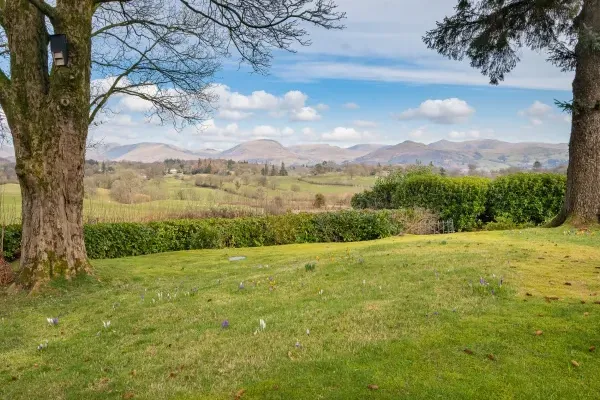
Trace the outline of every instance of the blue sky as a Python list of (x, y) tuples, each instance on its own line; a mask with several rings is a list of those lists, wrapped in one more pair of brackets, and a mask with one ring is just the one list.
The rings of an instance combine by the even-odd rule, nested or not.
[(569, 100), (572, 76), (546, 63), (544, 55), (524, 49), (521, 55), (522, 61), (512, 74), (498, 87), (488, 85), (486, 78), (466, 63), (446, 60), (424, 46), (420, 37), (445, 15), (452, 12), (453, 0), (426, 0), (419, 2), (408, 0), (338, 0), (339, 7), (348, 13), (345, 31), (324, 31), (308, 27), (313, 43), (311, 47), (298, 49), (296, 54), (276, 52), (270, 74), (263, 76), (249, 73), (246, 68), (238, 69), (235, 59), (227, 60), (215, 78), (215, 91), (220, 97), (215, 111), (201, 129), (189, 128), (179, 132), (170, 127), (146, 122), (139, 99), (114, 99), (120, 113), (92, 132), (94, 139), (107, 142), (130, 143), (146, 141), (169, 143), (191, 149), (212, 148), (224, 149), (244, 141), (260, 138), (271, 138), (288, 145), (310, 143), (327, 143), (343, 146), (369, 142), (391, 144), (412, 140), (428, 143), (442, 139), (459, 140), (490, 138), (514, 142), (523, 141), (568, 142), (571, 120), (554, 106), (554, 99)]

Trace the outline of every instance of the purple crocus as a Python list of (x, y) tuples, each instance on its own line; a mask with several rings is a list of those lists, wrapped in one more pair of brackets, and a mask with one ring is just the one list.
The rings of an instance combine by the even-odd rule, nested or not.
[(486, 285), (486, 282), (483, 277), (480, 277), (480, 285)]
[(59, 321), (58, 317), (49, 317), (51, 318), (47, 318), (47, 322), (51, 325), (54, 326), (58, 325)]
[(229, 324), (228, 320), (224, 320), (221, 324), (221, 326), (224, 330), (225, 329), (229, 328)]

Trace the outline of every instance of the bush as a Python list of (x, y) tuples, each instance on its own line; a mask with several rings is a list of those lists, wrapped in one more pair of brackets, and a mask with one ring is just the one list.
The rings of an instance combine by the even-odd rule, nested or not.
[(487, 202), (487, 218), (492, 221), (501, 221), (509, 220), (516, 224), (532, 223), (539, 224), (551, 219), (558, 214), (563, 204), (566, 188), (566, 176), (548, 173), (519, 173), (497, 178), (490, 184)]
[[(333, 213), (303, 214), (289, 214), (274, 216), (225, 219), (181, 220), (176, 221), (141, 223), (87, 224), (84, 229), (87, 254), (91, 259), (114, 258), (183, 250), (223, 248), (228, 247), (249, 247), (301, 243), (328, 242), (345, 242), (378, 239), (403, 232), (402, 213), (390, 211), (369, 212), (361, 211), (342, 211)], [(6, 226), (4, 246), (6, 260), (15, 260), (19, 255), (21, 236), (20, 225)]]
[(461, 230), (469, 230), (480, 227), (485, 223), (493, 223), (488, 229), (500, 229), (504, 227), (519, 227), (540, 224), (554, 217), (560, 210), (563, 204), (566, 187), (566, 179), (564, 175), (546, 173), (542, 174), (524, 173), (513, 174), (492, 180), (485, 178), (468, 177), (450, 178), (431, 174), (426, 171), (416, 170), (407, 172), (393, 174), (378, 181), (372, 190), (357, 194), (351, 200), (352, 207), (356, 209), (372, 209), (425, 208), (439, 215), (441, 219), (453, 219), (456, 229)]
[(415, 175), (405, 178), (398, 187), (392, 201), (394, 208), (409, 208), (422, 207), (437, 213), (442, 220), (453, 219), (456, 230), (471, 230), (482, 225), (481, 216), (485, 214), (486, 208), (486, 198), (490, 180), (486, 178), (469, 177), (447, 178), (435, 175)]
[(326, 200), (324, 195), (320, 193), (319, 193), (317, 194), (316, 194), (313, 202), (313, 206), (318, 209), (319, 209), (325, 206), (326, 204)]

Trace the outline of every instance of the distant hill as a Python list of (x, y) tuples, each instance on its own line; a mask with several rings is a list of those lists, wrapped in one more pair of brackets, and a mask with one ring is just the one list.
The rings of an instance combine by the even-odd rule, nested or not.
[(568, 163), (568, 144), (530, 143), (512, 143), (495, 140), (476, 140), (460, 142), (454, 142), (443, 140), (427, 145), (411, 141), (407, 141), (393, 146), (383, 147), (357, 159), (356, 162), (371, 164), (413, 164), (418, 161), (424, 164), (432, 163), (437, 166), (449, 168), (467, 169), (469, 164), (476, 164), (479, 168), (488, 170), (506, 168), (511, 166), (530, 168), (535, 161), (540, 161), (544, 167), (555, 167)]
[[(568, 147), (566, 143), (556, 144), (533, 142), (512, 143), (491, 139), (456, 142), (445, 140), (427, 144), (407, 140), (396, 145), (360, 144), (346, 148), (324, 143), (295, 145), (286, 147), (277, 141), (262, 139), (242, 143), (230, 149), (222, 151), (212, 149), (192, 150), (162, 143), (141, 143), (126, 145), (112, 143), (104, 144), (88, 149), (86, 159), (121, 161), (159, 162), (169, 158), (191, 160), (202, 158), (218, 158), (257, 163), (285, 163), (289, 165), (313, 164), (325, 161), (333, 161), (338, 163), (351, 162), (388, 165), (402, 164), (429, 163), (449, 169), (467, 169), (469, 164), (476, 164), (480, 169), (489, 170), (516, 167), (530, 168), (535, 161), (540, 161), (544, 167), (551, 168), (568, 164)], [(0, 149), (0, 158), (14, 162), (14, 148), (4, 144)]]
[(148, 162), (161, 162), (167, 159), (171, 159), (194, 160), (200, 158), (206, 158), (215, 157), (220, 151), (208, 149), (199, 151), (192, 151), (180, 148), (172, 145), (161, 143), (138, 143), (127, 145), (109, 144), (101, 145), (98, 147), (87, 150), (86, 158), (100, 160), (125, 161)]
[(219, 154), (219, 158), (232, 159), (235, 161), (246, 161), (256, 163), (278, 163), (283, 162), (287, 164), (300, 164), (309, 163), (310, 159), (301, 156), (280, 144), (279, 142), (272, 140), (262, 139), (243, 143), (223, 152)]

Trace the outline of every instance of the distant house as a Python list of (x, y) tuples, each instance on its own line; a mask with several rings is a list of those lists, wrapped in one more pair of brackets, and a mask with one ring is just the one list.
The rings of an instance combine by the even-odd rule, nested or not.
[(169, 172), (169, 174), (177, 174), (178, 172), (178, 170), (176, 169), (170, 169)]

